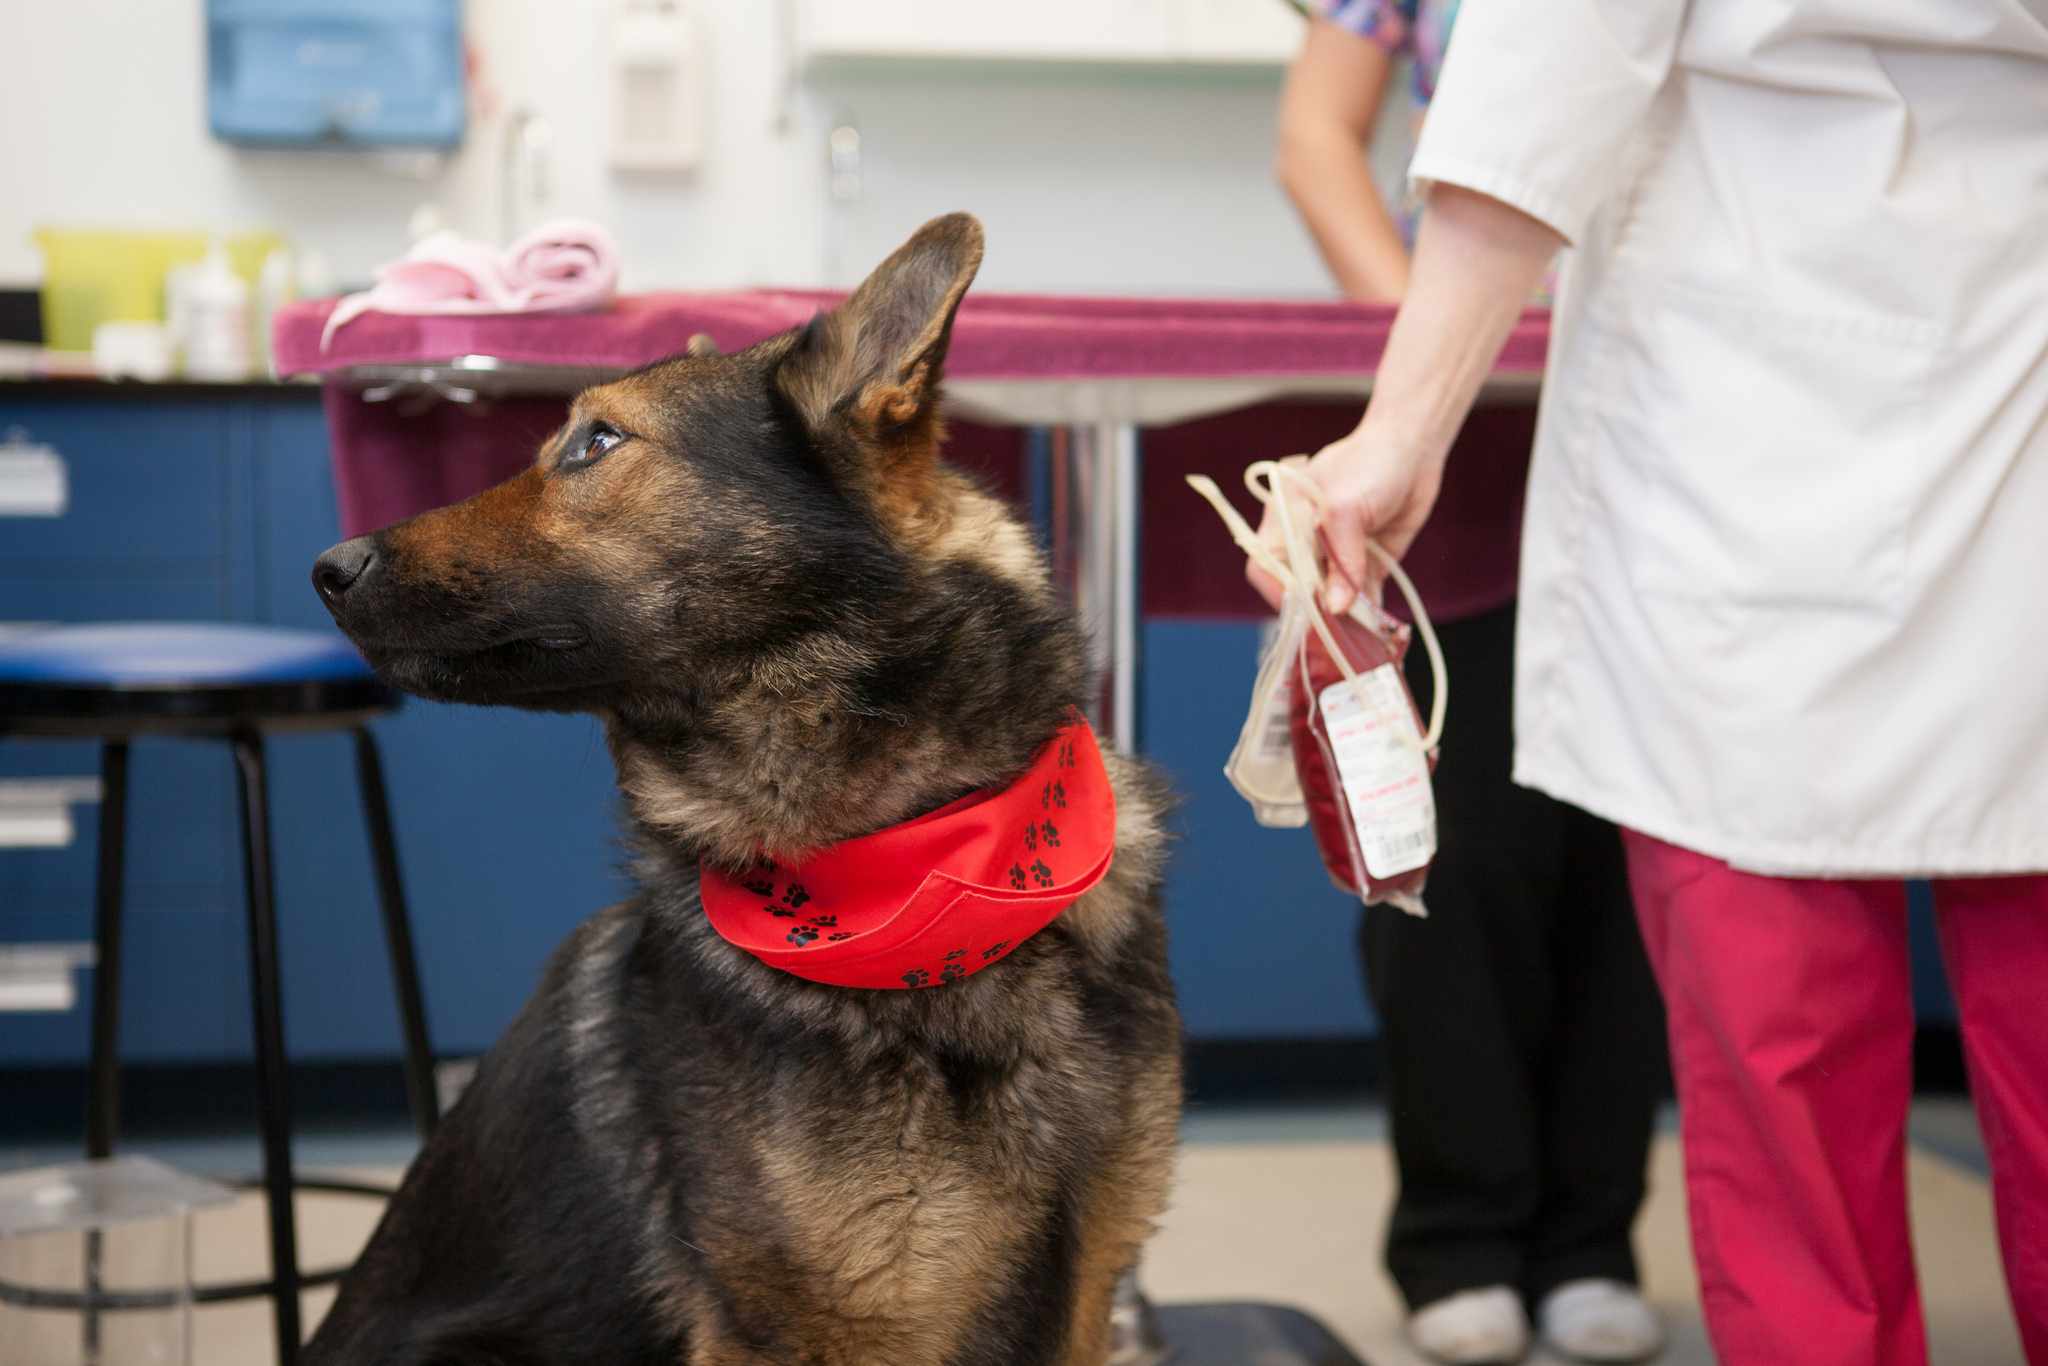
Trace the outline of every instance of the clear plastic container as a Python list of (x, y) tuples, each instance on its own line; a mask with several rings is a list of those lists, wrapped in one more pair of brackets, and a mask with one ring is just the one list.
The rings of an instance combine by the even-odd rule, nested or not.
[(229, 1188), (175, 1171), (149, 1158), (126, 1157), (0, 1174), (0, 1361), (9, 1366), (188, 1366), (192, 1362), (193, 1212), (232, 1201)]

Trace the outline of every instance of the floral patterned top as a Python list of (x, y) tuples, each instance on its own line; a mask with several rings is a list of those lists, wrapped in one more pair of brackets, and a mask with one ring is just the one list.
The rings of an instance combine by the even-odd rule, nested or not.
[(1433, 96), (1460, 0), (1322, 0), (1323, 16), (1349, 31), (1379, 43), (1391, 53), (1412, 57), (1414, 91), (1417, 104), (1425, 106)]
[[(1317, 0), (1323, 18), (1378, 44), (1394, 55), (1411, 57), (1416, 115), (1410, 138), (1419, 134), (1422, 114), (1435, 92), (1461, 0)], [(1421, 214), (1422, 204), (1410, 192), (1403, 194), (1396, 218), (1405, 241), (1412, 249)], [(1556, 292), (1554, 263), (1533, 294), (1531, 303), (1548, 307)]]

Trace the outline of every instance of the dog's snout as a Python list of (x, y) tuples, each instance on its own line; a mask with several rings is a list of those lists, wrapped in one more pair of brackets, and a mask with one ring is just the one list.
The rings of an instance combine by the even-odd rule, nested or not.
[(319, 556), (313, 568), (312, 579), (317, 591), (329, 605), (338, 604), (351, 587), (362, 579), (376, 559), (375, 550), (369, 537), (359, 537), (334, 546)]

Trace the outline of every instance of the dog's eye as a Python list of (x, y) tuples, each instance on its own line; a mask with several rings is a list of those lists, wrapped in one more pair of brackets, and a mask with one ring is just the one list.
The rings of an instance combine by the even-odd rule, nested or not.
[(593, 463), (624, 441), (624, 435), (613, 428), (603, 424), (597, 424), (588, 431), (581, 446), (568, 452), (559, 463), (563, 469), (581, 468)]

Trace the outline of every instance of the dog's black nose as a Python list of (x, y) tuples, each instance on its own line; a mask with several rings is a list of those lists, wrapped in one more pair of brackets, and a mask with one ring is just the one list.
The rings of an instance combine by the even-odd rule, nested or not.
[(370, 537), (359, 537), (331, 547), (317, 559), (312, 572), (313, 584), (320, 595), (330, 605), (338, 603), (353, 585), (361, 579), (375, 561), (376, 555)]

